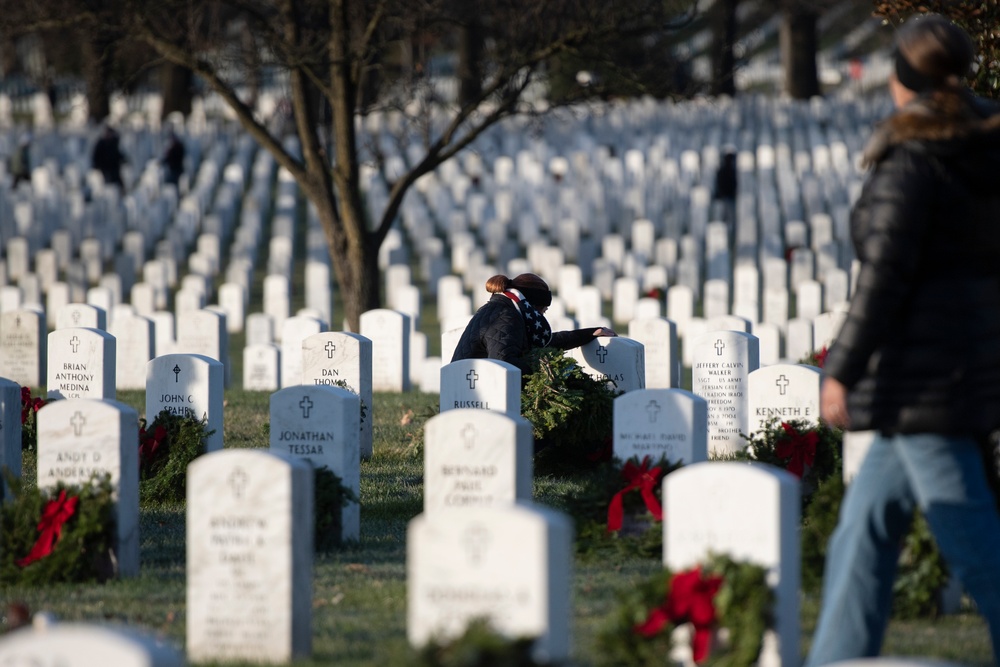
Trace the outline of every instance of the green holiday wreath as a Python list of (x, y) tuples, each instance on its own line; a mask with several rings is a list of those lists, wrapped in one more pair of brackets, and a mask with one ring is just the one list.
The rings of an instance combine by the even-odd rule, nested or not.
[[(903, 542), (893, 589), (893, 616), (901, 619), (934, 618), (941, 612), (941, 591), (949, 580), (949, 572), (926, 521), (918, 510), (915, 515), (913, 523)], [(837, 524), (840, 507), (846, 489), (839, 472), (822, 482), (802, 518), (802, 584), (805, 591), (815, 593), (820, 590), (825, 566), (826, 546)]]
[(611, 387), (607, 381), (595, 379), (583, 371), (573, 358), (565, 355), (563, 351), (551, 348), (537, 348), (528, 355), (527, 363), (532, 370), (521, 391), (521, 413), (532, 425), (537, 454), (535, 458), (536, 474), (575, 472), (593, 467), (596, 462), (610, 458), (613, 421), (613, 401), (621, 392)]
[(37, 450), (37, 414), (38, 410), (49, 402), (40, 396), (32, 397), (31, 391), (30, 387), (22, 386), (20, 390), (21, 398), (21, 444), (22, 450), (33, 451)]
[(177, 415), (164, 408), (147, 427), (145, 420), (140, 420), (139, 440), (140, 498), (144, 503), (183, 502), (186, 496), (187, 467), (196, 458), (206, 452), (207, 439), (215, 431), (207, 429), (207, 419), (197, 419), (191, 411), (187, 410), (184, 415)]
[(822, 482), (834, 475), (840, 475), (842, 470), (843, 431), (825, 424), (801, 420), (781, 421), (777, 419), (770, 419), (764, 428), (749, 435), (741, 434), (748, 444), (746, 449), (733, 455), (733, 459), (767, 463), (786, 470), (797, 476), (801, 481), (801, 496), (803, 508), (808, 506), (813, 494)]
[(634, 457), (625, 463), (616, 458), (598, 465), (578, 478), (579, 485), (563, 497), (562, 507), (574, 520), (576, 528), (576, 548), (579, 556), (603, 558), (610, 551), (628, 555), (658, 559), (662, 557), (662, 480), (665, 475), (681, 467), (681, 462), (671, 462), (664, 457), (654, 462), (648, 456), (641, 461)]
[(723, 667), (749, 667), (757, 662), (763, 643), (764, 631), (773, 626), (774, 593), (766, 582), (766, 569), (756, 564), (733, 560), (727, 556), (709, 555), (703, 564), (682, 572), (674, 573), (666, 569), (635, 585), (631, 585), (619, 592), (620, 603), (598, 635), (595, 663), (603, 667), (663, 665), (675, 646), (674, 630), (686, 623), (691, 631), (691, 652), (696, 664)]
[(467, 626), (462, 635), (450, 641), (433, 639), (416, 652), (415, 658), (410, 662), (416, 667), (532, 667), (537, 665), (550, 664), (536, 661), (532, 654), (535, 638), (508, 638), (493, 629), (487, 619), (474, 619)]
[(41, 490), (36, 487), (28, 487), (22, 480), (6, 475), (13, 497), (0, 507), (0, 578), (6, 584), (35, 586), (63, 582), (105, 581), (115, 575), (114, 549), (116, 525), (112, 487), (109, 474), (91, 477), (90, 483), (79, 485), (57, 484), (54, 488)]
[(314, 470), (314, 547), (316, 551), (325, 552), (332, 550), (342, 543), (342, 509), (350, 504), (360, 502), (351, 489), (343, 485), (341, 478), (327, 467), (324, 466)]

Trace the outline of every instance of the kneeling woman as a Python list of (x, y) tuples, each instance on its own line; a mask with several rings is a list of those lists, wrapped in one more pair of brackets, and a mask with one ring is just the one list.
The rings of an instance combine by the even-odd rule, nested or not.
[(605, 327), (588, 328), (554, 333), (543, 314), (552, 301), (552, 294), (544, 280), (535, 274), (525, 273), (511, 279), (503, 275), (495, 275), (486, 282), (486, 290), (493, 295), (473, 316), (459, 341), (451, 361), (475, 358), (495, 359), (512, 364), (521, 370), (523, 380), (531, 371), (526, 362), (526, 357), (532, 348), (549, 347), (566, 350), (578, 347), (599, 336), (617, 336), (614, 331)]

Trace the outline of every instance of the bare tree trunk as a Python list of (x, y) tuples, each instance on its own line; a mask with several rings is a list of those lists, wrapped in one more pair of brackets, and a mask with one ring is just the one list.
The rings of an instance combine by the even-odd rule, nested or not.
[(712, 95), (725, 95), (734, 96), (736, 92), (734, 75), (735, 63), (733, 48), (737, 38), (737, 29), (736, 12), (739, 0), (718, 0), (709, 11), (712, 36), (711, 51), (712, 74), (711, 91)]
[(817, 72), (816, 53), (818, 44), (817, 31), (817, 13), (808, 3), (793, 1), (786, 5), (780, 30), (780, 45), (785, 79), (784, 84), (785, 92), (794, 99), (806, 99), (821, 94)]
[(192, 95), (193, 74), (190, 69), (166, 61), (160, 68), (160, 85), (163, 102), (163, 107), (160, 120), (166, 119), (171, 112), (179, 112), (186, 117), (190, 114), (192, 105)]
[(113, 60), (113, 39), (98, 29), (94, 34), (88, 29), (80, 34), (81, 40), (81, 51), (89, 112), (90, 119), (95, 122), (102, 122), (108, 115), (110, 111), (110, 81), (111, 67)]
[(377, 234), (369, 230), (361, 195), (353, 103), (356, 98), (357, 83), (353, 78), (348, 56), (349, 28), (346, 0), (333, 0), (330, 9), (330, 97), (334, 154), (332, 173), (332, 190), (326, 173), (325, 160), (321, 171), (311, 169), (308, 149), (304, 151), (308, 169), (318, 177), (315, 188), (323, 188), (329, 193), (326, 197), (332, 204), (327, 222), (323, 220), (331, 255), (343, 298), (347, 322), (352, 331), (358, 331), (361, 313), (380, 306)]
[(459, 28), (458, 41), (458, 57), (457, 74), (459, 81), (459, 105), (464, 106), (480, 98), (482, 90), (482, 46), (484, 35), (482, 24), (478, 17), (469, 17), (468, 22)]

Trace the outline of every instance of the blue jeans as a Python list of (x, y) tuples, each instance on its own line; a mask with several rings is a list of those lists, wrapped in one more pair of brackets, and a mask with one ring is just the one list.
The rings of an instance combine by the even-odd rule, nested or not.
[(828, 544), (822, 606), (807, 666), (816, 667), (840, 660), (878, 656), (891, 612), (892, 590), (901, 542), (909, 528), (915, 507), (920, 508), (952, 573), (965, 585), (988, 624), (996, 660), (1000, 663), (1000, 519), (992, 491), (988, 485), (979, 448), (972, 438), (918, 434), (876, 437), (858, 473), (850, 485), (841, 508), (838, 525)]

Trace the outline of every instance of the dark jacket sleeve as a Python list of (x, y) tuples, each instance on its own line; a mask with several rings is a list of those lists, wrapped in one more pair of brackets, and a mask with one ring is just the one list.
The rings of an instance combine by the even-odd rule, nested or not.
[(861, 267), (847, 316), (825, 362), (824, 371), (850, 389), (863, 376), (871, 357), (878, 347), (889, 342), (890, 335), (907, 303), (907, 299), (918, 272), (919, 251), (926, 235), (932, 210), (931, 195), (935, 190), (935, 167), (927, 156), (904, 146), (894, 148), (877, 165), (866, 183), (852, 214), (851, 226), (853, 239)]
[(593, 339), (597, 329), (596, 327), (569, 331), (553, 332), (552, 338), (548, 346), (563, 350), (567, 350), (582, 346)]

